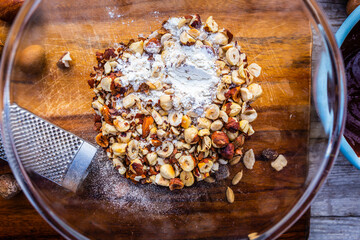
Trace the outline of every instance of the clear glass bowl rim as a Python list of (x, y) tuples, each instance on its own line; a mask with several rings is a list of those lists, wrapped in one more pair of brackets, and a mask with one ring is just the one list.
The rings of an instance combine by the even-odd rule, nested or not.
[[(255, 239), (274, 239), (279, 236), (295, 223), (309, 207), (316, 194), (321, 188), (327, 177), (339, 152), (340, 141), (344, 130), (345, 116), (346, 111), (337, 111), (329, 140), (325, 157), (322, 161), (319, 169), (302, 196), (289, 213), (276, 224), (261, 235), (257, 235)], [(23, 31), (28, 22), (41, 0), (30, 0), (25, 2), (22, 8), (16, 18), (9, 33), (3, 53), (0, 71), (0, 94), (2, 94), (0, 101), (1, 110), (0, 114), (1, 128), (2, 135), (4, 139), (11, 138), (5, 129), (8, 118), (10, 80), (10, 76), (14, 58)], [(47, 222), (49, 224), (66, 239), (88, 239), (70, 227), (48, 208), (40, 193), (36, 189), (16, 153), (14, 144), (7, 144), (3, 141), (9, 164), (16, 178), (24, 193), (32, 205)], [(328, 23), (327, 19), (315, 0), (302, 0), (324, 40), (327, 48), (331, 57), (331, 61), (334, 74), (338, 88), (341, 93), (337, 92), (337, 109), (346, 109), (346, 84), (342, 57), (334, 36)]]

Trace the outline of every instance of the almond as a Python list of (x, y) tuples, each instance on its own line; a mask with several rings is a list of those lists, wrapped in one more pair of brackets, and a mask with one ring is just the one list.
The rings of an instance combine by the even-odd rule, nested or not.
[(150, 116), (146, 116), (143, 121), (142, 128), (142, 137), (145, 138), (149, 135), (150, 131), (150, 124), (151, 126), (154, 122), (154, 119)]

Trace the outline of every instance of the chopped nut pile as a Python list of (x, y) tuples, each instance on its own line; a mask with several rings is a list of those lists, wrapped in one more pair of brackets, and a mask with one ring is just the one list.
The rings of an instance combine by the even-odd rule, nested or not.
[[(121, 43), (114, 48), (106, 49), (104, 53), (96, 53), (98, 64), (88, 83), (95, 93), (92, 105), (97, 114), (95, 118), (95, 128), (99, 133), (96, 137), (96, 142), (106, 150), (108, 156), (119, 173), (135, 182), (155, 184), (168, 187), (172, 190), (192, 186), (195, 180), (213, 182), (211, 175), (219, 169), (219, 164), (238, 164), (242, 156), (245, 137), (255, 133), (251, 124), (257, 117), (257, 112), (249, 105), (262, 94), (262, 87), (253, 81), (260, 75), (261, 67), (254, 63), (248, 64), (246, 53), (242, 52), (238, 42), (233, 40), (233, 35), (229, 30), (220, 28), (210, 15), (205, 22), (201, 21), (200, 16), (196, 15), (172, 18), (164, 22), (161, 28), (153, 32), (146, 38), (140, 37), (125, 44)], [(244, 161), (246, 167), (251, 169), (255, 161), (254, 152), (250, 149), (246, 154)], [(237, 184), (243, 176), (241, 172), (232, 183)], [(234, 200), (231, 188), (227, 194), (230, 202)]]

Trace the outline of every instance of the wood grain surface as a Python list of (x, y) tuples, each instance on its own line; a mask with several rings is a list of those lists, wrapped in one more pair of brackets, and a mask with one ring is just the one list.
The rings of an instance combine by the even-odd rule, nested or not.
[[(57, 125), (93, 143), (95, 134), (92, 128), (92, 111), (90, 104), (93, 95), (86, 82), (95, 60), (94, 53), (121, 41), (126, 41), (140, 33), (147, 34), (159, 27), (162, 21), (170, 16), (199, 13), (205, 18), (211, 14), (221, 26), (230, 29), (248, 56), (249, 61), (258, 63), (263, 69), (262, 76), (258, 79), (264, 90), (263, 96), (253, 105), (260, 115), (253, 125), (256, 132), (246, 144), (246, 148), (253, 148), (258, 159), (252, 171), (244, 169), (244, 178), (234, 189), (236, 199), (234, 204), (227, 204), (224, 192), (231, 179), (223, 180), (213, 185), (202, 183), (180, 192), (172, 193), (154, 186), (136, 186), (119, 177), (101, 156), (95, 162), (81, 192), (77, 196), (42, 179), (34, 177), (34, 182), (53, 212), (61, 216), (63, 221), (89, 236), (120, 238), (164, 239), (211, 238), (221, 239), (246, 238), (249, 233), (264, 231), (282, 218), (300, 198), (305, 189), (305, 181), (308, 173), (307, 148), (309, 137), (310, 108), (311, 30), (307, 17), (298, 1), (273, 0), (268, 1), (254, 1), (253, 6), (249, 6), (247, 1), (240, 1), (233, 5), (228, 1), (220, 1), (217, 5), (204, 1), (187, 1), (174, 5), (175, 1), (136, 1), (131, 5), (126, 1), (109, 1), (109, 8), (101, 8), (97, 1), (77, 1), (78, 8), (71, 8), (68, 1), (43, 1), (41, 8), (48, 11), (38, 12), (25, 32), (20, 48), (33, 44), (42, 44), (46, 50), (47, 64), (46, 70), (39, 76), (27, 75), (15, 70), (12, 76), (12, 101)], [(272, 169), (269, 162), (260, 161), (260, 151), (266, 148), (272, 148), (288, 157), (288, 167), (278, 173)], [(306, 217), (283, 239), (306, 239), (308, 222)], [(56, 68), (56, 62), (65, 51), (70, 51), (74, 60), (73, 67), (66, 71)], [(19, 236), (25, 233), (4, 231), (4, 237)], [(230, 169), (231, 176), (244, 167), (240, 164)], [(33, 231), (39, 234), (41, 223), (34, 220), (36, 227)], [(23, 196), (18, 196), (19, 202), (24, 201)], [(53, 236), (50, 230), (45, 235)]]

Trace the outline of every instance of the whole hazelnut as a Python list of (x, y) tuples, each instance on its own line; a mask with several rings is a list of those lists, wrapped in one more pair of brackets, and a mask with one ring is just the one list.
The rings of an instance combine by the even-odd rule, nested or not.
[(229, 144), (225, 147), (221, 149), (220, 150), (220, 154), (224, 159), (229, 160), (233, 158), (235, 149), (234, 145), (231, 143)]
[(18, 64), (22, 71), (26, 73), (39, 73), (43, 70), (45, 63), (45, 51), (43, 47), (39, 45), (31, 45), (22, 50), (21, 52), (18, 60)]
[(219, 148), (225, 147), (225, 146), (229, 144), (229, 139), (225, 132), (217, 131), (211, 135), (211, 137), (214, 147)]
[(231, 132), (235, 132), (239, 130), (239, 122), (234, 118), (229, 118), (229, 119), (225, 126), (226, 129)]

